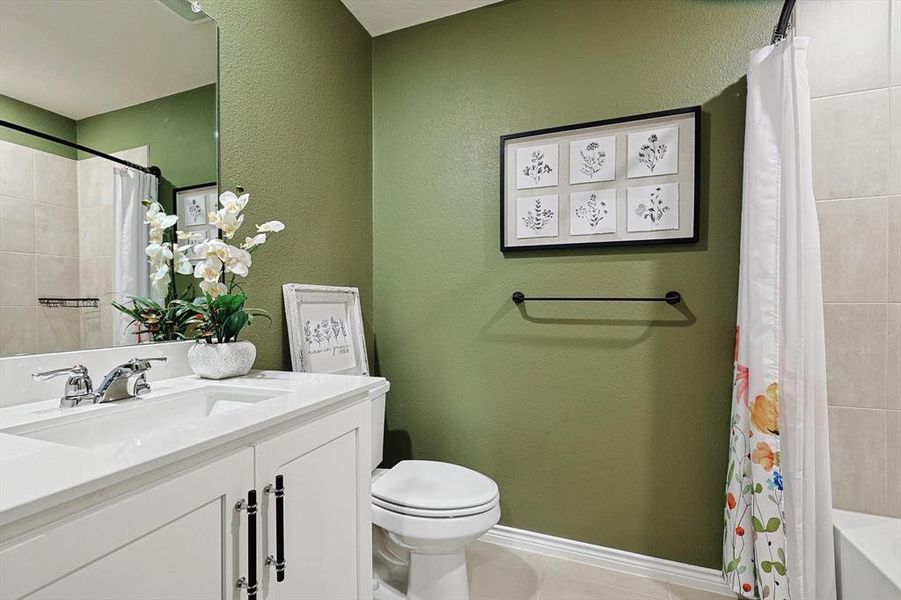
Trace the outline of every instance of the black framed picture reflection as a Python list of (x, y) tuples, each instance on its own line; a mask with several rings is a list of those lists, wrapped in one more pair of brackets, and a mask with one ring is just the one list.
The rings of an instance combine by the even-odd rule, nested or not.
[(500, 251), (506, 251), (697, 242), (699, 238), (701, 107), (695, 106), (677, 109), (504, 135), (500, 139)]

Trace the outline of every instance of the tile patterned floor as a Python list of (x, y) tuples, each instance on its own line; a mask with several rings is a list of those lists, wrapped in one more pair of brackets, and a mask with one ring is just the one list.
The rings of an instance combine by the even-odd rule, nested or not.
[(734, 598), (666, 583), (661, 581), (512, 549), (484, 542), (476, 542), (467, 549), (467, 564), (470, 580), (471, 600), (703, 600), (723, 600)]

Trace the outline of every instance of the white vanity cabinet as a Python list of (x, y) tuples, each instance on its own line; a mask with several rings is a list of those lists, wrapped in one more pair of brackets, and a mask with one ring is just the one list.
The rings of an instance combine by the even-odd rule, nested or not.
[(253, 450), (246, 448), (228, 456), (106, 502), (25, 535), (0, 549), (0, 598), (91, 600), (151, 599), (168, 598), (190, 599), (233, 598), (238, 570), (246, 564), (247, 517), (234, 510), (234, 506), (253, 485)]
[(276, 489), (276, 476), (282, 476), (284, 490), (283, 509), (284, 580), (278, 583), (275, 565), (278, 537), (275, 493), (263, 493), (261, 499), (263, 559), (271, 555), (271, 563), (262, 569), (261, 592), (263, 598), (275, 600), (345, 600), (371, 597), (372, 592), (371, 551), (370, 434), (369, 401), (255, 444), (257, 490)]
[[(371, 599), (370, 442), (369, 398), (365, 393), (311, 416), (294, 418), (259, 429), (194, 459), (186, 458), (171, 465), (164, 476), (141, 475), (132, 488), (127, 479), (117, 485), (116, 498), (104, 488), (73, 509), (53, 508), (29, 518), (37, 523), (0, 543), (0, 600), (23, 598), (109, 600), (176, 598), (183, 600), (242, 600), (250, 598), (247, 588), (235, 587), (240, 578), (253, 577), (248, 558), (256, 554), (257, 600)], [(283, 527), (279, 531), (275, 487), (277, 475), (284, 488), (281, 510)], [(284, 557), (283, 581), (277, 581), (276, 559)], [(256, 491), (257, 511), (248, 510), (249, 490)], [(250, 544), (251, 519), (255, 519), (256, 536)]]

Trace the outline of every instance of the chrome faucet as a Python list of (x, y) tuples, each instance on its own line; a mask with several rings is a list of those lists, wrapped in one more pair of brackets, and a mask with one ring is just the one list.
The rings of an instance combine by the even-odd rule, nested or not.
[(60, 407), (71, 407), (89, 403), (94, 404), (132, 398), (151, 391), (146, 379), (146, 371), (151, 368), (151, 361), (166, 361), (167, 357), (156, 357), (152, 358), (135, 358), (112, 369), (104, 378), (97, 390), (93, 391), (93, 384), (86, 368), (81, 365), (32, 374), (34, 381), (43, 381), (59, 376), (68, 375), (64, 393), (60, 401)]

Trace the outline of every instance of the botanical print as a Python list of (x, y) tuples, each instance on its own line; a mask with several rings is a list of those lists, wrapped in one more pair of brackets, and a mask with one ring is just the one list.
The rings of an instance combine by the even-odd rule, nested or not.
[(569, 183), (574, 184), (614, 180), (615, 176), (615, 155), (616, 137), (605, 137), (603, 138), (593, 138), (571, 142), (569, 149)]
[(679, 131), (678, 126), (628, 134), (628, 177), (631, 178), (673, 174), (678, 172), (678, 153)]
[(517, 198), (517, 238), (554, 237), (558, 235), (558, 195), (545, 195), (545, 196)]
[(627, 228), (629, 232), (640, 232), (679, 229), (679, 183), (628, 188), (627, 217)]
[(332, 304), (302, 304), (304, 350), (311, 366), (311, 372), (333, 372), (353, 367), (355, 363), (350, 326), (345, 305), (338, 303)]
[(183, 197), (182, 202), (182, 212), (184, 215), (184, 225), (188, 226), (203, 225), (207, 223), (207, 203), (205, 194), (197, 194)]
[(575, 192), (570, 195), (570, 235), (586, 235), (612, 233), (616, 232), (616, 189), (611, 189), (581, 192)]
[(554, 186), (558, 185), (558, 144), (548, 144), (516, 149), (516, 189), (525, 189)]
[(780, 600), (791, 598), (786, 572), (787, 568), (783, 502), (784, 482), (781, 470), (781, 457), (779, 431), (779, 382), (771, 382), (749, 403), (750, 372), (739, 353), (740, 328), (737, 327), (729, 462), (726, 481), (723, 575), (729, 587), (747, 598)]

